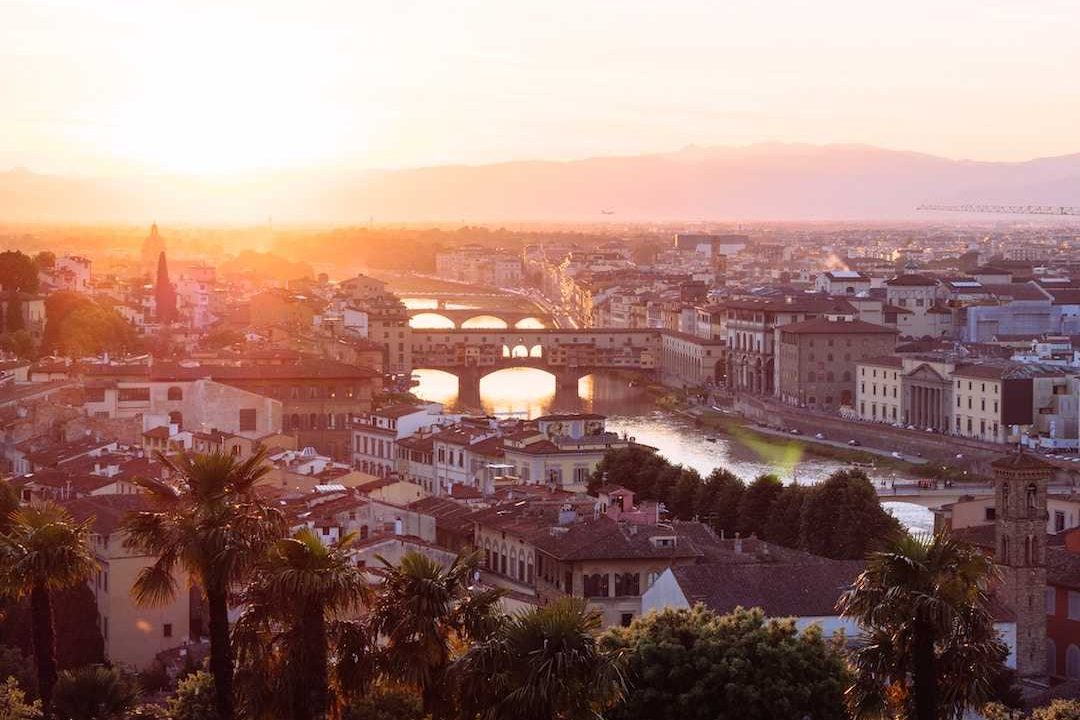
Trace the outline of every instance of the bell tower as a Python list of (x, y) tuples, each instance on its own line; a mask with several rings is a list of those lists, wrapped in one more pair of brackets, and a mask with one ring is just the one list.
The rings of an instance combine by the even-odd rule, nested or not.
[(995, 555), (1002, 577), (1002, 583), (998, 591), (1000, 599), (1013, 610), (1016, 616), (1016, 667), (1019, 678), (1032, 678), (1046, 676), (1046, 622), (1045, 599), (1046, 581), (1047, 495), (1049, 482), (1055, 467), (1020, 449), (1016, 452), (992, 461), (995, 484), (996, 525), (995, 530)]

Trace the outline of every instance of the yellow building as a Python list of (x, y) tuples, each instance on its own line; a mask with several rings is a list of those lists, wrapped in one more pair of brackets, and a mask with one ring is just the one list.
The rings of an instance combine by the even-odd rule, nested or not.
[(93, 518), (90, 544), (100, 567), (88, 583), (97, 601), (99, 627), (104, 638), (105, 656), (109, 661), (143, 669), (150, 665), (158, 653), (187, 644), (192, 641), (189, 583), (186, 573), (177, 573), (175, 580), (179, 590), (175, 599), (166, 606), (148, 608), (137, 605), (131, 595), (131, 589), (140, 571), (154, 563), (156, 558), (132, 552), (124, 547), (125, 534), (119, 528), (126, 514), (146, 509), (149, 501), (145, 495), (131, 494), (87, 497), (68, 502), (64, 505), (77, 521)]

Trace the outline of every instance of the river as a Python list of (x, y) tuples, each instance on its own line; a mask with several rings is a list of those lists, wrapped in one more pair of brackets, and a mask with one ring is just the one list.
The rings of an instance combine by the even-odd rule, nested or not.
[[(816, 483), (846, 465), (840, 461), (802, 454), (797, 449), (773, 442), (760, 442), (751, 437), (742, 442), (729, 435), (707, 433), (683, 415), (658, 408), (643, 388), (632, 386), (625, 377), (600, 372), (581, 379), (577, 397), (569, 407), (564, 399), (557, 409), (563, 411), (595, 412), (607, 416), (607, 429), (636, 438), (638, 442), (653, 446), (668, 460), (693, 468), (706, 477), (715, 467), (724, 466), (747, 481), (765, 473), (775, 473), (786, 482)], [(554, 410), (555, 377), (538, 369), (514, 368), (499, 371), (483, 378), (480, 389), (484, 412), (501, 416), (536, 417)], [(454, 410), (457, 398), (457, 378), (451, 374), (434, 370), (417, 370), (420, 383), (413, 391), (421, 398), (442, 403), (449, 410)], [(928, 530), (932, 525), (932, 514), (924, 508), (910, 504), (889, 502), (882, 504), (907, 526), (917, 530)], [(891, 471), (870, 471), (871, 479), (888, 481), (900, 477)]]

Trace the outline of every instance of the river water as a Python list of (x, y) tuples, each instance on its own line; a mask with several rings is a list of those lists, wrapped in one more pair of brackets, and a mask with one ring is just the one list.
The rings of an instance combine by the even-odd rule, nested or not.
[[(757, 440), (756, 436), (740, 439), (724, 434), (712, 434), (695, 426), (692, 420), (680, 414), (658, 408), (643, 388), (634, 386), (625, 377), (603, 373), (588, 376), (580, 380), (577, 399), (561, 397), (559, 405), (555, 405), (556, 389), (554, 376), (540, 370), (525, 368), (500, 370), (482, 379), (480, 388), (482, 408), (489, 414), (533, 418), (553, 410), (591, 412), (607, 415), (607, 429), (636, 438), (637, 442), (653, 446), (670, 461), (694, 468), (704, 477), (717, 467), (725, 467), (748, 481), (764, 473), (775, 473), (785, 482), (815, 483), (844, 466), (842, 462), (804, 454), (781, 443)], [(417, 370), (419, 385), (413, 390), (420, 398), (443, 403), (448, 410), (454, 410), (457, 398), (457, 377), (437, 370)], [(924, 508), (904, 503), (883, 503), (886, 508), (912, 529), (927, 530), (932, 526), (932, 515)], [(889, 471), (870, 471), (871, 479), (888, 481), (900, 477)]]

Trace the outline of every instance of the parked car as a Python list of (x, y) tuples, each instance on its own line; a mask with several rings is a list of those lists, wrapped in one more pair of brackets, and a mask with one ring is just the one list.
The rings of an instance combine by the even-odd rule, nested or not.
[(850, 439), (847, 444), (854, 447), (861, 446), (861, 442), (855, 439)]
[(815, 434), (815, 438), (819, 440), (825, 440), (826, 438), (825, 434), (823, 433), (819, 432)]

